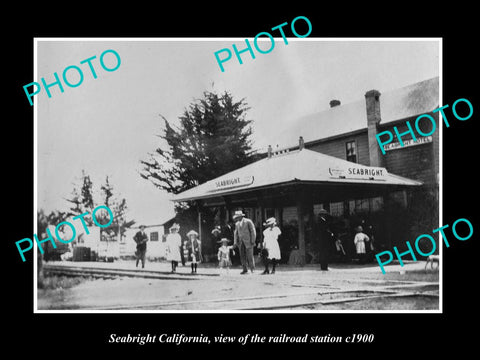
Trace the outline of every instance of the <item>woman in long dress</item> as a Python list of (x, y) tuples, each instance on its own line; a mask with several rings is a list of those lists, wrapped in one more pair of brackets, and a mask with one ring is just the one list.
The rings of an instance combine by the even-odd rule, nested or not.
[(263, 232), (264, 239), (263, 242), (263, 250), (265, 254), (264, 258), (265, 264), (265, 271), (261, 274), (269, 274), (269, 264), (272, 263), (272, 269), (271, 273), (274, 274), (277, 263), (281, 258), (281, 254), (280, 249), (278, 242), (278, 238), (281, 234), (281, 230), (276, 226), (276, 219), (272, 217), (272, 218), (267, 219), (266, 223), (267, 227)]
[(182, 244), (180, 235), (178, 233), (180, 227), (178, 224), (174, 224), (170, 229), (170, 232), (167, 236), (166, 241), (166, 255), (167, 261), (171, 261), (172, 271), (170, 272), (175, 273), (179, 262), (181, 261), (181, 248)]

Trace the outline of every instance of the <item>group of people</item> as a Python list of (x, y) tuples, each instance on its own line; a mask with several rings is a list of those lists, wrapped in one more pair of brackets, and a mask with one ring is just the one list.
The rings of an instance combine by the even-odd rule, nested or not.
[(190, 262), (191, 270), (191, 274), (196, 274), (198, 263), (202, 262), (203, 260), (201, 248), (201, 243), (199, 239), (199, 235), (195, 230), (190, 230), (187, 234), (187, 239), (182, 245), (182, 240), (179, 233), (180, 227), (176, 222), (170, 229), (170, 233), (166, 236), (166, 259), (171, 262), (171, 272), (175, 273), (179, 263), (183, 258), (183, 263)]
[[(180, 226), (176, 223), (169, 229), (169, 233), (166, 237), (166, 258), (171, 264), (171, 272), (175, 273), (179, 263), (181, 262), (185, 264), (186, 261), (190, 262), (191, 270), (191, 274), (196, 274), (198, 263), (203, 260), (201, 249), (201, 244), (197, 231), (192, 230), (187, 233), (187, 240), (183, 243), (179, 233)], [(136, 267), (138, 267), (140, 260), (144, 269), (145, 265), (146, 245), (148, 238), (145, 232), (145, 226), (141, 224), (139, 233), (138, 231), (133, 238), (136, 243)]]
[[(373, 255), (375, 248), (374, 243), (375, 239), (372, 225), (367, 225), (364, 219), (362, 220), (360, 225), (358, 225), (353, 228), (354, 234), (352, 238), (355, 255), (351, 256), (358, 260), (360, 264), (366, 263)], [(322, 255), (320, 261), (322, 269), (328, 269), (328, 265), (322, 265), (322, 263), (328, 262), (329, 255), (331, 247), (329, 246), (333, 241), (335, 251), (338, 257), (345, 260), (347, 257), (347, 252), (344, 247), (342, 240), (331, 231), (326, 215), (326, 211), (319, 215), (319, 229), (318, 229), (320, 245), (324, 243), (324, 247), (320, 249), (320, 254), (324, 253), (324, 258), (328, 257), (322, 261)]]
[[(235, 223), (234, 238), (234, 247), (239, 249), (242, 268), (241, 274), (254, 273), (255, 268), (254, 251), (256, 240), (256, 229), (254, 224), (251, 219), (246, 218), (244, 213), (240, 210), (234, 212), (233, 219)], [(263, 241), (257, 245), (261, 250), (261, 254), (265, 267), (265, 269), (262, 274), (270, 274), (269, 265), (273, 265), (271, 273), (275, 273), (276, 266), (281, 258), (280, 248), (278, 243), (278, 239), (282, 232), (276, 224), (276, 219), (272, 217), (266, 220), (265, 224), (266, 228), (263, 232)]]
[[(235, 251), (239, 252), (242, 269), (242, 274), (254, 273), (255, 268), (254, 249), (258, 247), (265, 268), (262, 274), (274, 274), (281, 257), (279, 238), (282, 233), (274, 217), (267, 219), (264, 225), (262, 240), (256, 245), (257, 231), (252, 220), (248, 219), (241, 210), (237, 210), (233, 215), (234, 224), (228, 224), (228, 235), (222, 232), (218, 226), (211, 233), (220, 238), (217, 242), (219, 246), (217, 253), (218, 266), (228, 273), (232, 263), (232, 255), (235, 255)], [(191, 268), (191, 273), (196, 275), (198, 263), (203, 261), (202, 251), (198, 233), (192, 229), (186, 234), (187, 238), (183, 243), (179, 233), (180, 227), (176, 222), (170, 229), (169, 233), (166, 237), (166, 258), (171, 264), (171, 272), (175, 273), (180, 262), (184, 265), (189, 261)], [(334, 235), (330, 228), (326, 210), (321, 209), (318, 218), (315, 231), (321, 270), (327, 270), (333, 243), (337, 253), (345, 255), (345, 250), (340, 239)], [(373, 251), (373, 233), (370, 237), (364, 232), (363, 227), (360, 225), (355, 228), (356, 232), (353, 241), (360, 263), (364, 263), (367, 259), (367, 255)], [(141, 225), (139, 232), (133, 237), (137, 244), (136, 259), (136, 267), (141, 260), (143, 269), (145, 265), (146, 244), (148, 237), (145, 233), (145, 226)]]
[[(239, 252), (242, 269), (241, 274), (254, 273), (255, 267), (254, 250), (256, 246), (261, 249), (260, 253), (262, 257), (265, 267), (263, 274), (275, 273), (276, 266), (281, 257), (279, 244), (278, 243), (278, 238), (281, 233), (280, 229), (276, 226), (276, 222), (275, 218), (268, 218), (265, 224), (266, 228), (263, 232), (263, 241), (256, 245), (257, 231), (252, 220), (248, 219), (242, 211), (238, 210), (233, 215), (234, 226), (227, 224), (229, 231), (224, 231), (220, 240), (218, 241), (221, 245), (217, 252), (217, 256), (219, 268), (224, 269), (228, 273), (229, 269), (232, 264), (231, 258), (231, 254), (235, 255), (235, 249)], [(211, 231), (214, 236), (220, 236), (222, 233), (220, 226)], [(233, 244), (229, 245), (232, 241), (227, 237), (231, 234), (233, 238)], [(272, 263), (272, 268), (271, 273), (269, 267)]]

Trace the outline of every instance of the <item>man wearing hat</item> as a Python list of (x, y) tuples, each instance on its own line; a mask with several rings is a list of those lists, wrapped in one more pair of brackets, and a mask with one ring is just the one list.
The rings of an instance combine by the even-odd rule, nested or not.
[(243, 269), (242, 274), (247, 274), (247, 265), (250, 269), (251, 273), (253, 273), (255, 267), (253, 251), (255, 243), (256, 237), (256, 231), (255, 227), (253, 223), (250, 219), (246, 218), (244, 213), (240, 210), (234, 212), (233, 219), (236, 223), (234, 233), (234, 243), (239, 249), (241, 262)]
[(148, 237), (145, 231), (146, 226), (144, 225), (139, 226), (140, 230), (140, 231), (137, 232), (133, 238), (137, 245), (136, 248), (136, 267), (138, 267), (138, 264), (141, 259), (142, 264), (142, 268), (144, 268), (145, 264), (146, 246), (146, 242), (148, 241)]
[(326, 210), (322, 208), (318, 213), (317, 232), (317, 236), (319, 244), (319, 256), (320, 266), (321, 270), (328, 271), (328, 264), (333, 241), (333, 234), (330, 229), (327, 216), (330, 214)]

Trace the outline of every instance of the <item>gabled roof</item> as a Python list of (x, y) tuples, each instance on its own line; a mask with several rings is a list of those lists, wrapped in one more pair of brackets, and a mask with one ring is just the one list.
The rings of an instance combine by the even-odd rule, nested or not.
[[(305, 142), (315, 141), (355, 131), (367, 129), (367, 122), (365, 98), (363, 96), (360, 100), (340, 105), (317, 113), (302, 117), (295, 121), (278, 136), (277, 143), (281, 148), (294, 146), (298, 145), (298, 137), (303, 136)], [(380, 101), (381, 124), (384, 124), (430, 112), (439, 107), (439, 76), (386, 92), (381, 92)]]
[(219, 196), (277, 185), (285, 185), (297, 182), (335, 184), (366, 184), (389, 185), (412, 186), (421, 185), (420, 182), (391, 174), (384, 168), (366, 166), (354, 163), (307, 149), (302, 149), (288, 152), (268, 158), (262, 159), (188, 190), (174, 196), (173, 201), (185, 201)]

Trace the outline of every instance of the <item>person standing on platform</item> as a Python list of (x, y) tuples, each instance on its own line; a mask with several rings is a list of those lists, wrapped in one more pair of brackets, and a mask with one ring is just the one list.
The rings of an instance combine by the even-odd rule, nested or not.
[(181, 237), (178, 233), (180, 226), (176, 223), (170, 228), (170, 232), (167, 236), (166, 241), (166, 255), (167, 261), (171, 261), (172, 273), (175, 273), (179, 262), (181, 261), (181, 248), (182, 244)]
[(357, 255), (361, 264), (365, 263), (366, 257), (366, 242), (369, 242), (369, 238), (364, 232), (363, 234), (363, 230), (362, 226), (358, 226), (356, 229), (357, 234), (355, 235), (354, 242), (356, 249)]
[(269, 263), (272, 262), (272, 269), (271, 273), (274, 274), (277, 262), (281, 259), (281, 255), (280, 248), (278, 243), (278, 239), (281, 234), (281, 230), (276, 226), (276, 219), (273, 217), (266, 220), (267, 228), (263, 232), (264, 239), (263, 242), (263, 250), (266, 251), (264, 258), (265, 265), (265, 269), (263, 274), (269, 274)]
[(141, 230), (137, 232), (133, 238), (137, 245), (136, 246), (136, 253), (135, 251), (136, 259), (136, 266), (137, 268), (140, 260), (142, 264), (142, 268), (144, 268), (145, 264), (146, 250), (147, 245), (146, 244), (148, 241), (148, 237), (145, 231), (146, 225), (142, 225), (138, 228)]
[(187, 239), (184, 245), (186, 250), (185, 255), (186, 253), (186, 261), (191, 261), (191, 273), (196, 275), (197, 271), (197, 264), (203, 260), (202, 256), (201, 247), (201, 243), (198, 239), (198, 232), (192, 230), (187, 233)]
[(247, 218), (245, 218), (245, 214), (241, 211), (235, 211), (232, 219), (236, 222), (235, 226), (234, 235), (234, 243), (239, 249), (241, 262), (242, 264), (243, 270), (240, 274), (247, 274), (248, 272), (247, 267), (250, 268), (251, 273), (253, 274), (255, 267), (253, 251), (254, 249), (256, 238), (256, 231), (255, 226), (251, 220)]
[(366, 242), (366, 257), (369, 262), (374, 260), (374, 256), (375, 246), (374, 244), (375, 240), (373, 225), (369, 224), (365, 226), (364, 232), (370, 240)]
[[(228, 220), (222, 228), (221, 236), (222, 238), (226, 238), (230, 241), (229, 242), (233, 243), (234, 239), (234, 236), (235, 224), (232, 220)], [(230, 260), (232, 265), (234, 265), (240, 263), (239, 254), (233, 250), (234, 246), (230, 246)]]
[(233, 249), (233, 246), (228, 246), (229, 240), (226, 238), (222, 238), (219, 242), (221, 245), (217, 252), (218, 266), (220, 269), (225, 268), (226, 270), (226, 275), (227, 273), (228, 275), (230, 266), (232, 265), (230, 257), (230, 251), (234, 250)]
[(318, 215), (317, 230), (317, 236), (319, 243), (319, 256), (320, 268), (324, 271), (328, 271), (328, 264), (330, 256), (332, 239), (333, 234), (330, 230), (329, 224), (327, 218), (328, 213), (325, 209), (321, 209)]

